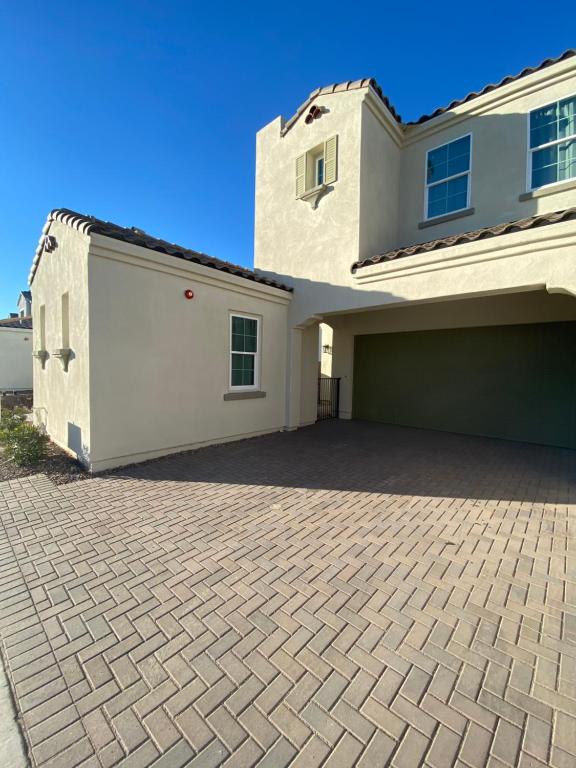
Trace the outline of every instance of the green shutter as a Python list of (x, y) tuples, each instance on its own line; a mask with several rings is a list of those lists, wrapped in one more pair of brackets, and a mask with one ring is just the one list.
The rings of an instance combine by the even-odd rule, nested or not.
[(337, 136), (333, 136), (325, 142), (324, 151), (324, 184), (331, 184), (335, 182), (337, 178)]
[(306, 154), (303, 154), (296, 159), (296, 183), (295, 187), (296, 191), (296, 196), (297, 198), (303, 195), (306, 190)]

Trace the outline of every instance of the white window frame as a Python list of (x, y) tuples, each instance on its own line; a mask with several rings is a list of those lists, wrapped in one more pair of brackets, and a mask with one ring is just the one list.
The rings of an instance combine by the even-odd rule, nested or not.
[[(243, 391), (254, 391), (260, 389), (261, 351), (261, 317), (237, 311), (231, 311), (229, 314), (229, 369), (228, 382), (229, 390), (234, 392)], [(232, 320), (234, 317), (255, 320), (257, 324), (257, 349), (255, 353), (234, 351), (232, 348)], [(232, 354), (254, 355), (254, 385), (232, 385)]]
[[(454, 214), (456, 214), (471, 207), (471, 190), (472, 168), (473, 146), (473, 134), (469, 132), (431, 148), (427, 150), (425, 158), (425, 167), (424, 180), (425, 184), (424, 201), (424, 213), (423, 220), (430, 221)], [(467, 137), (470, 137), (470, 161), (468, 170), (445, 178), (436, 182), (429, 184), (427, 180), (428, 178), (428, 157), (431, 152)], [(457, 178), (462, 176), (468, 176), (466, 203), (464, 207), (456, 210), (434, 216), (428, 216), (428, 200), (430, 188)]]
[(526, 183), (526, 191), (530, 192), (542, 189), (548, 189), (557, 185), (564, 184), (568, 181), (575, 181), (576, 177), (559, 181), (536, 187), (532, 187), (532, 172), (533, 156), (534, 152), (562, 143), (572, 140), (576, 140), (576, 133), (566, 137), (531, 148), (530, 143), (530, 120), (532, 112), (555, 104), (568, 99), (572, 99), (576, 97), (576, 93), (564, 96), (552, 102), (548, 101), (543, 102), (539, 105), (531, 108), (527, 114), (526, 128), (527, 142)]

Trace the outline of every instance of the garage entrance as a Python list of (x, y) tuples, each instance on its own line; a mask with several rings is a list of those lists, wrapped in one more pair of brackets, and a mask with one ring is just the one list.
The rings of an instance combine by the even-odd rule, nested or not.
[(576, 448), (576, 322), (496, 326), (355, 336), (353, 416), (357, 418), (395, 424), (566, 447)]

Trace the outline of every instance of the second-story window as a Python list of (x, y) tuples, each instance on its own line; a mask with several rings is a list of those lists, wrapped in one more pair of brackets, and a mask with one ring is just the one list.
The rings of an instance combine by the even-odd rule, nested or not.
[(426, 218), (430, 219), (468, 208), (470, 201), (471, 135), (469, 134), (458, 139), (428, 151), (426, 159)]
[(323, 185), (329, 185), (335, 182), (337, 178), (337, 136), (333, 136), (300, 156), (296, 160), (295, 190), (297, 198), (305, 196), (307, 192)]
[(576, 178), (576, 95), (530, 112), (529, 163), (531, 185), (532, 189)]

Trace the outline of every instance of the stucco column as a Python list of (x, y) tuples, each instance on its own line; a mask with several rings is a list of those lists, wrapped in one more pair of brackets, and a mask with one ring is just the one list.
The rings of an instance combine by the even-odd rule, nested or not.
[(300, 426), (304, 426), (315, 422), (317, 418), (317, 409), (319, 366), (320, 349), (319, 344), (319, 326), (317, 322), (305, 328), (302, 334), (301, 374), (300, 415)]
[(344, 419), (352, 419), (352, 413), (353, 376), (354, 354), (354, 335), (344, 327), (338, 327), (336, 324), (333, 328), (332, 355), (332, 376), (341, 379), (340, 386), (339, 418)]
[(302, 348), (302, 342), (303, 328), (292, 328), (288, 330), (289, 337), (288, 340), (288, 359), (287, 374), (286, 397), (286, 423), (285, 428), (290, 431), (298, 428), (300, 422), (301, 370)]
[(287, 392), (286, 429), (291, 430), (316, 422), (317, 414), (317, 382), (319, 374), (319, 323), (315, 318), (309, 321), (289, 330), (289, 356), (287, 378)]

